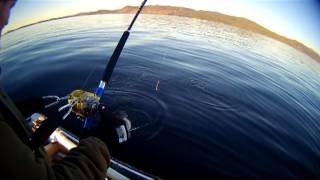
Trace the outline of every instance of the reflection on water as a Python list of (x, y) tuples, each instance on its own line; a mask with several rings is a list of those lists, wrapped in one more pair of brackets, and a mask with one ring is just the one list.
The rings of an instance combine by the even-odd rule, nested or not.
[[(290, 179), (319, 177), (320, 145), (319, 123), (320, 111), (320, 93), (319, 64), (307, 56), (282, 43), (260, 35), (218, 23), (179, 17), (143, 15), (137, 23), (120, 59), (103, 100), (113, 110), (122, 110), (128, 113), (135, 127), (144, 126), (134, 132), (132, 140), (112, 155), (122, 160), (146, 171), (164, 178), (201, 178), (205, 177), (267, 179), (281, 178)], [(39, 24), (3, 36), (3, 48), (0, 61), (3, 71), (0, 80), (14, 99), (19, 100), (51, 94), (64, 95), (78, 88), (93, 90), (99, 81), (106, 63), (122, 33), (131, 19), (131, 15), (99, 15), (65, 19)], [(155, 90), (157, 81), (161, 82), (159, 90)]]

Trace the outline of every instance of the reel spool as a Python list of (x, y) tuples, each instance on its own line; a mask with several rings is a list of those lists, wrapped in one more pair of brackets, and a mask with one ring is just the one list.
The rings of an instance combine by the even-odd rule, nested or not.
[(73, 104), (72, 108), (72, 112), (73, 112), (77, 115), (81, 116), (82, 117), (87, 117), (97, 112), (99, 104), (100, 97), (96, 96), (94, 93), (88, 92), (81, 90), (74, 90), (68, 97), (68, 104)]

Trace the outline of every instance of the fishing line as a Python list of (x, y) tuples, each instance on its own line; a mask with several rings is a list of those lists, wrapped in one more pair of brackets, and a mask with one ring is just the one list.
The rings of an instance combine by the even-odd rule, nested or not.
[(89, 80), (89, 78), (90, 80), (92, 76), (95, 72), (98, 67), (99, 66), (96, 66), (93, 68), (92, 69), (88, 74), (85, 81), (84, 82), (81, 89), (86, 89), (86, 86)]
[(128, 131), (132, 132), (136, 131), (140, 129), (142, 129), (152, 124), (150, 123), (146, 123), (146, 124), (133, 128), (130, 130)]

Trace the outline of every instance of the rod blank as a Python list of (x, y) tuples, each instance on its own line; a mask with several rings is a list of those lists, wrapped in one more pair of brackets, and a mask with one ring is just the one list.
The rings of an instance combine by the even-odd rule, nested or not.
[(148, 0), (144, 0), (141, 5), (134, 17), (128, 28), (123, 34), (116, 47), (112, 55), (109, 60), (109, 63), (108, 63), (103, 75), (102, 81), (103, 81), (108, 85), (110, 81), (111, 76), (113, 72), (117, 62), (120, 56), (128, 38), (130, 34), (130, 31), (131, 29), (138, 17), (141, 12), (147, 1)]

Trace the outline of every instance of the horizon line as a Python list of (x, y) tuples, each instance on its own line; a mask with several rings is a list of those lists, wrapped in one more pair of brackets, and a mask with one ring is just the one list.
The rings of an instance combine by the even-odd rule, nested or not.
[[(100, 9), (93, 11), (78, 12), (73, 14), (61, 16), (54, 17), (42, 20), (37, 21), (27, 24), (23, 25), (19, 27), (6, 30), (3, 35), (6, 35), (18, 30), (34, 25), (39, 24), (46, 22), (62, 19), (75, 17), (78, 16), (83, 16), (98, 15), (96, 14), (85, 14), (88, 13), (92, 13), (102, 11), (109, 11), (114, 12), (114, 14), (133, 14), (131, 13), (117, 13), (116, 11), (129, 7), (134, 8), (138, 8), (138, 6), (126, 5), (121, 8), (115, 9)], [(298, 41), (294, 38), (290, 38), (286, 36), (276, 32), (260, 24), (255, 21), (245, 17), (241, 16), (236, 16), (223, 13), (216, 11), (211, 11), (199, 9), (195, 9), (187, 7), (181, 6), (161, 5), (148, 5), (145, 7), (157, 7), (155, 6), (162, 7), (183, 8), (196, 11), (200, 11), (216, 13), (227, 16), (231, 17), (240, 18), (250, 21), (275, 34), (279, 36), (281, 36), (289, 40), (298, 42), (299, 43), (315, 52), (316, 54), (320, 56), (320, 52), (318, 52), (317, 48), (314, 47), (310, 45), (305, 45), (308, 43)], [(169, 15), (172, 16), (177, 16), (175, 15)], [(108, 14), (112, 14), (113, 13), (110, 13)], [(162, 15), (160, 14), (159, 14), (157, 15)], [(191, 17), (190, 17), (188, 18), (193, 18)], [(279, 41), (281, 42), (282, 41), (278, 40)]]

